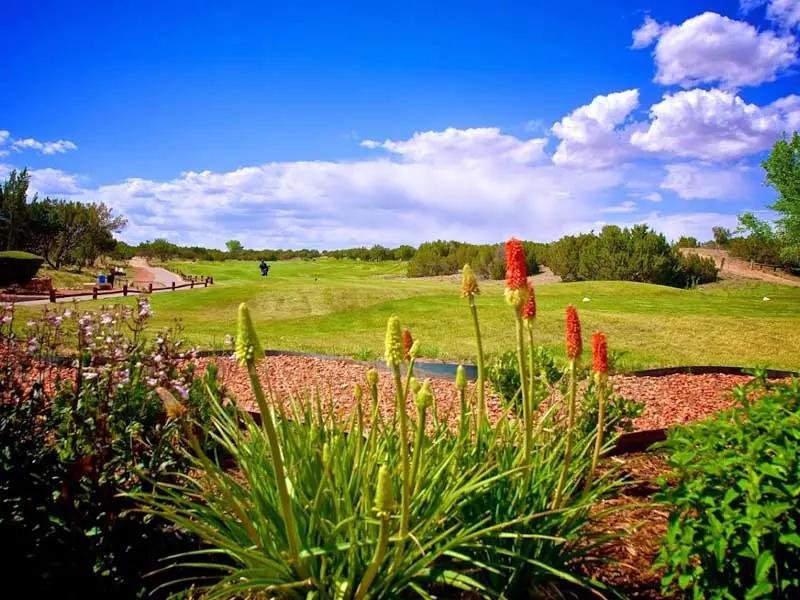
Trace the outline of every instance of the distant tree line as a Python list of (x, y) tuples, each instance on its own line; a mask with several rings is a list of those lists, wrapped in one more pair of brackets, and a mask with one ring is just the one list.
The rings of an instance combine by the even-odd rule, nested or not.
[[(409, 262), (407, 273), (409, 277), (434, 276), (454, 274), (460, 271), (468, 262), (478, 275), (487, 279), (502, 279), (505, 275), (505, 263), (504, 244), (475, 245), (462, 242), (438, 240), (421, 244)], [(533, 242), (523, 242), (526, 254), (528, 274), (536, 274), (540, 272), (539, 255), (546, 245)]]
[(66, 265), (88, 266), (92, 264), (102, 255), (112, 252), (117, 244), (114, 235), (125, 227), (126, 221), (122, 216), (114, 215), (112, 210), (103, 203), (85, 203), (49, 198), (39, 199), (37, 194), (28, 199), (30, 176), (28, 170), (12, 171), (6, 181), (0, 182), (0, 244), (2, 249), (31, 252), (40, 256), (53, 268), (58, 269)]
[(417, 250), (412, 246), (402, 245), (396, 248), (388, 248), (380, 245), (334, 250), (300, 249), (247, 249), (237, 240), (231, 240), (226, 243), (226, 250), (222, 250), (197, 246), (181, 246), (160, 238), (153, 241), (145, 241), (135, 246), (119, 241), (112, 255), (115, 259), (124, 260), (137, 256), (167, 260), (194, 260), (211, 261), (244, 260), (258, 261), (263, 260), (270, 262), (297, 259), (309, 260), (324, 257), (339, 259), (351, 259), (374, 262), (383, 261), (406, 261), (411, 259)]

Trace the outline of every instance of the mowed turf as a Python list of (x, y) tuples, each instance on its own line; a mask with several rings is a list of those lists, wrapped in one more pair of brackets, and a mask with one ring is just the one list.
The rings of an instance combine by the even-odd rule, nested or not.
[[(393, 312), (421, 343), (423, 357), (472, 361), (476, 348), (467, 303), (459, 297), (458, 280), (407, 279), (404, 263), (369, 263), (323, 259), (273, 263), (268, 277), (262, 278), (256, 262), (196, 263), (174, 263), (170, 266), (191, 274), (213, 276), (216, 284), (206, 289), (152, 295), (153, 327), (165, 327), (180, 319), (186, 340), (205, 348), (223, 348), (225, 334), (235, 334), (236, 311), (240, 302), (247, 302), (266, 348), (309, 351), (368, 359), (381, 356), (386, 320)], [(602, 330), (607, 334), (619, 368), (628, 369), (678, 365), (724, 365), (800, 369), (800, 288), (738, 281), (726, 281), (689, 290), (625, 282), (592, 282), (540, 285), (536, 289), (538, 315), (536, 322), (537, 340), (561, 353), (564, 309), (571, 302), (579, 308), (587, 360), (592, 330)], [(478, 305), (486, 352), (495, 353), (514, 347), (514, 321), (509, 307), (504, 303), (502, 282), (482, 282)], [(101, 302), (81, 304), (87, 308)]]

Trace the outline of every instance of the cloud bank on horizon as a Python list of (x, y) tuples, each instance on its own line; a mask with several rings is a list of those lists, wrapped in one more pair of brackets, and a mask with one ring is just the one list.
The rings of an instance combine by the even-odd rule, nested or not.
[[(740, 90), (761, 86), (791, 74), (800, 62), (800, 2), (793, 0), (742, 0), (739, 20), (708, 11), (676, 24), (662, 23), (648, 15), (631, 36), (631, 52), (652, 51), (655, 84), (663, 87), (661, 99), (643, 107), (641, 88), (613, 90), (590, 99), (547, 127), (531, 114), (538, 137), (521, 138), (496, 127), (451, 128), (413, 133), (404, 139), (365, 139), (352, 142), (370, 151), (369, 158), (347, 161), (288, 161), (249, 166), (225, 172), (187, 171), (166, 182), (134, 177), (108, 185), (91, 185), (91, 177), (48, 167), (32, 170), (32, 188), (39, 194), (106, 203), (127, 216), (130, 224), (122, 237), (132, 243), (163, 236), (176, 243), (223, 247), (226, 239), (237, 238), (247, 247), (344, 247), (375, 244), (396, 245), (442, 238), (491, 243), (512, 235), (545, 241), (614, 223), (625, 225), (644, 222), (673, 239), (685, 234), (708, 240), (712, 225), (735, 226), (736, 212), (725, 203), (754, 201), (750, 209), (762, 208), (771, 196), (758, 193), (763, 176), (757, 162), (781, 134), (800, 129), (800, 95), (787, 94), (764, 104), (747, 103)], [(75, 142), (64, 140), (42, 142), (2, 129), (0, 143), (0, 175), (23, 163), (25, 151), (51, 156), (79, 149)], [(761, 31), (745, 20), (747, 13), (764, 4), (773, 28)], [(718, 210), (697, 210), (697, 202), (718, 201)]]

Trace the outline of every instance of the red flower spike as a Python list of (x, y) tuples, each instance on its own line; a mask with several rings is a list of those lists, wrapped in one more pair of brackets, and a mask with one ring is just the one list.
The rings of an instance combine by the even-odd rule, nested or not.
[(413, 339), (411, 334), (408, 329), (403, 329), (403, 334), (402, 336), (404, 352), (404, 360), (409, 361), (410, 357), (409, 353), (413, 344)]
[(506, 271), (506, 288), (510, 290), (518, 290), (527, 286), (527, 274), (524, 251), (521, 242), (515, 238), (510, 238), (505, 245)]
[(526, 320), (531, 320), (535, 319), (536, 315), (536, 302), (534, 288), (532, 284), (528, 283), (528, 301), (524, 306), (522, 310), (522, 318)]
[(593, 369), (594, 372), (605, 376), (608, 372), (608, 356), (606, 335), (600, 332), (595, 332), (592, 337), (592, 347)]
[(568, 359), (575, 360), (579, 358), (582, 352), (582, 348), (581, 327), (577, 311), (574, 305), (569, 304), (566, 310), (566, 354)]

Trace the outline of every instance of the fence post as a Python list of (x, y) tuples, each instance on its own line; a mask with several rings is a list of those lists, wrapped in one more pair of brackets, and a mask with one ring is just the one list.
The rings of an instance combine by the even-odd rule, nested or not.
[(207, 287), (208, 286), (208, 282), (207, 278), (204, 282), (204, 287)]
[(127, 296), (128, 292), (128, 286), (127, 284), (123, 284), (123, 286), (122, 290), (123, 296)]
[(193, 279), (192, 279), (190, 283), (190, 289), (193, 289), (194, 287), (194, 283), (195, 283)]
[(97, 300), (98, 296), (98, 289), (95, 285), (95, 287), (93, 287), (92, 296), (93, 300)]
[(212, 284), (213, 286), (214, 280), (213, 282), (213, 277), (209, 277), (209, 281), (211, 285)]
[(172, 281), (171, 285), (172, 291), (175, 291), (176, 287), (175, 281)]
[(152, 294), (153, 290), (153, 285), (151, 281), (148, 285), (148, 293)]
[(49, 299), (50, 303), (55, 303), (56, 301), (56, 291), (53, 287), (49, 291)]

